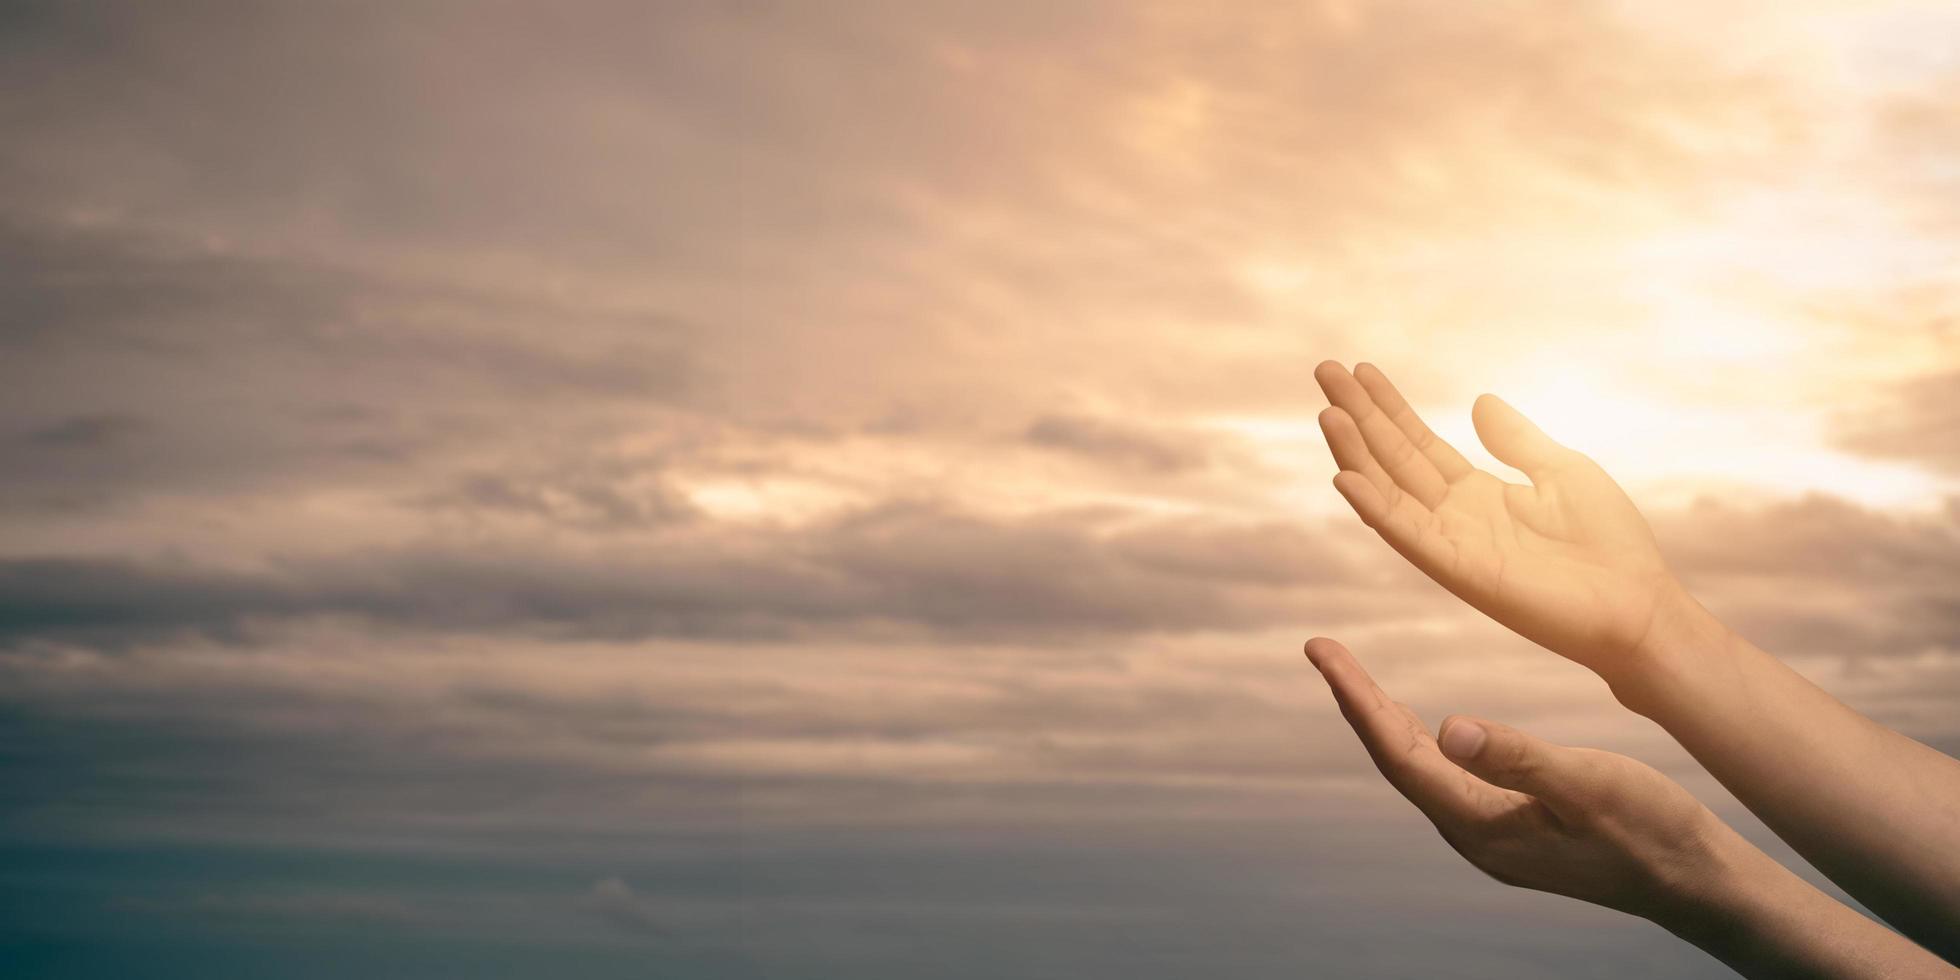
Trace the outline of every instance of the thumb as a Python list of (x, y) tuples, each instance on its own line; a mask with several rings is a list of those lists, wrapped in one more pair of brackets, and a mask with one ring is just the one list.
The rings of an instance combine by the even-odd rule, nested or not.
[(1554, 465), (1575, 454), (1549, 437), (1538, 427), (1506, 402), (1494, 395), (1484, 393), (1473, 404), (1473, 421), (1480, 440), (1493, 456), (1510, 466), (1527, 473)]
[(1588, 780), (1582, 751), (1550, 743), (1502, 724), (1459, 716), (1446, 718), (1439, 731), (1439, 745), (1444, 755), (1471, 773), (1491, 784), (1536, 796), (1555, 809), (1581, 793)]

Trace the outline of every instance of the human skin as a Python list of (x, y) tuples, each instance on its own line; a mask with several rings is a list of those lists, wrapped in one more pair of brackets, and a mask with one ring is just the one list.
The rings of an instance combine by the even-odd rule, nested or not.
[(1613, 753), (1555, 745), (1494, 722), (1451, 715), (1434, 738), (1410, 708), (1389, 699), (1340, 643), (1317, 637), (1305, 649), (1384, 778), (1422, 811), (1448, 843), (1475, 866), (1505, 884), (1561, 894), (1646, 918), (1704, 949), (1746, 977), (1921, 978), (1960, 976), (1931, 953), (1828, 897), (1749, 844), (1677, 784), (1644, 764)]
[(1497, 459), (1526, 473), (1530, 484), (1511, 484), (1474, 467), (1426, 426), (1382, 372), (1364, 363), (1350, 371), (1329, 360), (1314, 371), (1331, 404), (1319, 420), (1340, 469), (1333, 482), (1360, 518), (1418, 569), (1504, 626), (1598, 673), (1621, 703), (1659, 723), (1763, 821), (1824, 873), (1895, 927), (1951, 961), (1960, 962), (1960, 762), (1866, 718), (1726, 627), (1693, 598), (1670, 571), (1646, 522), (1621, 488), (1592, 460), (1555, 442), (1503, 401), (1485, 394), (1472, 407), (1478, 437)]

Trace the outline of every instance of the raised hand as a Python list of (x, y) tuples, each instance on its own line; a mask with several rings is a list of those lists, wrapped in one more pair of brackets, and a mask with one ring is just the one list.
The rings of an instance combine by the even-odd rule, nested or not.
[(1500, 724), (1454, 716), (1444, 721), (1439, 741), (1407, 707), (1389, 699), (1340, 643), (1316, 637), (1305, 652), (1327, 681), (1343, 714), (1386, 779), (1422, 811), (1448, 843), (1475, 866), (1503, 883), (1568, 896), (1651, 919), (1751, 977), (1887, 978), (1960, 976), (1935, 956), (1816, 890), (1748, 843), (1677, 784), (1645, 764), (1613, 753), (1554, 745)]
[(1556, 893), (1651, 918), (1692, 897), (1718, 856), (1715, 849), (1729, 830), (1691, 795), (1660, 773), (1630, 758), (1600, 751), (1557, 746), (1503, 725), (1453, 716), (1442, 723), (1440, 742), (1406, 706), (1390, 700), (1341, 643), (1317, 637), (1306, 645), (1306, 654), (1328, 683), (1343, 714), (1388, 782), (1419, 808), (1451, 846), (1480, 870), (1506, 884)]
[(1530, 485), (1511, 484), (1475, 467), (1429, 429), (1380, 370), (1364, 362), (1351, 373), (1330, 360), (1319, 365), (1314, 375), (1332, 405), (1320, 414), (1321, 426), (1340, 470), (1333, 483), (1363, 521), (1419, 569), (1453, 593), (1520, 634), (1595, 670), (1612, 683), (1627, 670), (1658, 620), (1688, 599), (1665, 565), (1648, 524), (1614, 480), (1586, 456), (1557, 444), (1500, 398), (1485, 394), (1474, 403), (1473, 419), (1480, 439), (1495, 457), (1529, 476)]

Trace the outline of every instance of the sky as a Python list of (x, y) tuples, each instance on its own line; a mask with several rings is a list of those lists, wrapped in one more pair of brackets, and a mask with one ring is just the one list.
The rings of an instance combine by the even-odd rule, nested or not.
[(1441, 433), (1482, 463), (1467, 409), (1495, 391), (1616, 474), (1655, 525), (1672, 566), (1711, 610), (1855, 707), (1951, 753), (1960, 741), (1960, 213), (1960, 12), (1937, 2), (823, 3), (681, 0), (659, 4), (8, 4), (0, 9), (0, 960), (20, 976), (1105, 977), (1723, 977), (1720, 965), (1640, 920), (1483, 879), (1377, 776), (1299, 650), (1308, 636), (1335, 636), (1431, 724), (1460, 711), (1656, 764), (1780, 858), (1797, 860), (1654, 726), (1623, 711), (1594, 677), (1483, 620), (1405, 566), (1343, 509), (1315, 423), (1319, 360), (1380, 364)]

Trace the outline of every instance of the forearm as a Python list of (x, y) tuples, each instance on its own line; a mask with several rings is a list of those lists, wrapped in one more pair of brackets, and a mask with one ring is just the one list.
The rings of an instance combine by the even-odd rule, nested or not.
[(1960, 956), (1960, 762), (1865, 718), (1772, 657), (1726, 629), (1690, 598), (1658, 622), (1634, 675), (1611, 679), (1622, 702), (1662, 725), (1719, 780), (1807, 859), (1887, 921), (1950, 960)]
[(1749, 978), (1954, 978), (1960, 972), (1907, 939), (1832, 899), (1729, 831), (1730, 855), (1705, 886), (1684, 893), (1683, 898), (1651, 918)]

